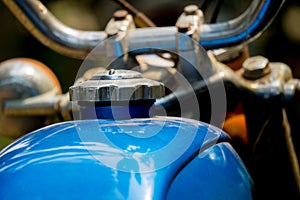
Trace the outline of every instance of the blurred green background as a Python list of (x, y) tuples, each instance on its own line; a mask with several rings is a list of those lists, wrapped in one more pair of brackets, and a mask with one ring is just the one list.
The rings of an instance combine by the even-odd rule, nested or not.
[[(31, 35), (15, 18), (9, 11), (1, 1), (0, 6), (0, 19), (1, 23), (0, 34), (0, 62), (15, 57), (26, 57), (38, 60), (50, 67), (57, 76), (60, 81), (63, 91), (66, 92), (73, 83), (82, 61), (61, 55), (44, 46)], [(251, 55), (255, 55), (259, 54), (269, 58), (270, 61), (283, 62), (289, 65), (293, 71), (294, 77), (300, 78), (300, 1), (290, 0), (286, 0), (285, 4), (269, 28), (257, 39), (249, 45)], [(120, 7), (112, 1), (82, 0), (44, 0), (43, 2), (54, 15), (64, 23), (74, 28), (85, 30), (103, 30), (108, 20), (112, 17), (112, 13)], [(174, 25), (184, 6), (190, 3), (199, 3), (199, 1), (176, 0), (144, 1), (131, 0), (130, 2), (154, 21), (159, 26)], [(232, 0), (224, 0), (218, 20), (219, 21), (230, 19), (240, 14), (250, 1)], [(0, 137), (0, 149), (9, 144), (12, 140), (4, 137)]]

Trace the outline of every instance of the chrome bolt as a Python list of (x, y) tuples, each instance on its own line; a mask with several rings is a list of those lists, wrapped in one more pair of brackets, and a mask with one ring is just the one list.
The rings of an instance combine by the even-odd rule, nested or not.
[(114, 12), (113, 16), (116, 21), (120, 21), (125, 19), (128, 14), (129, 13), (125, 10), (117, 10), (119, 11)]
[(269, 60), (266, 58), (262, 56), (256, 56), (248, 58), (244, 61), (242, 68), (243, 66), (244, 71), (243, 76), (246, 78), (253, 79), (257, 79), (266, 75), (270, 73), (271, 71), (271, 69), (269, 65)]
[(110, 69), (108, 73), (109, 75), (113, 75), (115, 72), (115, 70), (114, 69)]
[(198, 9), (199, 9), (197, 5), (192, 5), (194, 4), (190, 5), (189, 5), (184, 8), (184, 13), (187, 15), (195, 15)]

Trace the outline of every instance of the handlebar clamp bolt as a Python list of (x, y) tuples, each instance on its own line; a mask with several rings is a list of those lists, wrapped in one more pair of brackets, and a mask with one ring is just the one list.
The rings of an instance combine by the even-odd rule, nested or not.
[(116, 21), (120, 21), (125, 19), (128, 14), (129, 13), (125, 10), (117, 10), (119, 11), (114, 12), (113, 16)]
[(184, 13), (187, 15), (196, 15), (197, 10), (199, 9), (197, 5), (192, 5), (194, 4), (190, 5), (189, 5), (184, 8)]
[(243, 76), (246, 78), (251, 79), (257, 79), (262, 77), (270, 73), (271, 71), (271, 69), (269, 65), (269, 60), (266, 58), (262, 56), (256, 56), (248, 58), (247, 58), (242, 65), (244, 70)]

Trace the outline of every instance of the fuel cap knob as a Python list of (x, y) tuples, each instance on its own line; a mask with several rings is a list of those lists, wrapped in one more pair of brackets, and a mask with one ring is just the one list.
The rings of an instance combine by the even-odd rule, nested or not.
[(164, 96), (164, 87), (163, 83), (148, 79), (144, 78), (141, 73), (135, 71), (127, 70), (117, 70), (111, 69), (111, 70), (94, 74), (89, 80), (76, 84), (70, 87), (70, 101), (87, 102), (92, 102), (115, 101), (126, 101), (147, 100), (159, 98)]

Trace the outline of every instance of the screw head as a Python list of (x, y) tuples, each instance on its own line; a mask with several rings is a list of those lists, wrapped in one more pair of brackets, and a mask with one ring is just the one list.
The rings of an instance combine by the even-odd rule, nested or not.
[(246, 78), (253, 79), (257, 79), (264, 76), (268, 74), (271, 70), (269, 66), (269, 60), (266, 58), (262, 56), (256, 56), (248, 58), (244, 61), (244, 62), (242, 66), (244, 70), (243, 76)]
[(185, 6), (184, 11), (185, 14), (188, 15), (195, 15), (196, 13), (199, 8), (197, 5), (192, 4), (190, 5)]
[(125, 19), (128, 14), (129, 13), (125, 10), (116, 10), (118, 11), (114, 12), (113, 16), (116, 21), (120, 21)]

